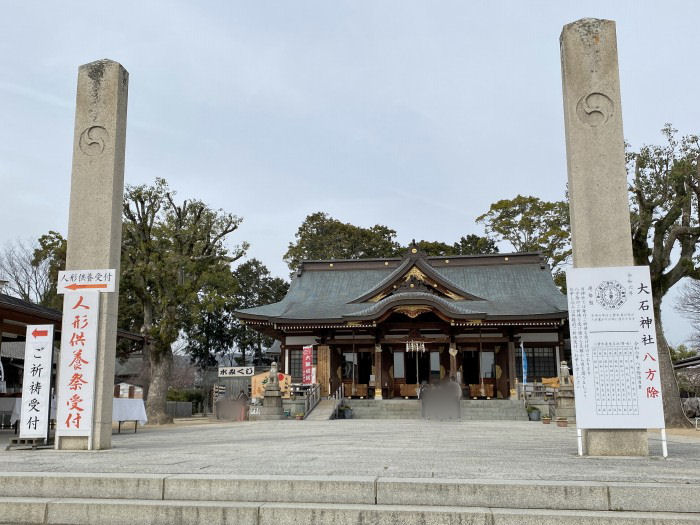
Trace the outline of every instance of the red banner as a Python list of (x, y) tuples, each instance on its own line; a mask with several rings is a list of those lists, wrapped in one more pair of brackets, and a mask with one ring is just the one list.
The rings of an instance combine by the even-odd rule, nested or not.
[(313, 346), (304, 346), (302, 354), (302, 384), (312, 384), (313, 378), (312, 379), (313, 371)]

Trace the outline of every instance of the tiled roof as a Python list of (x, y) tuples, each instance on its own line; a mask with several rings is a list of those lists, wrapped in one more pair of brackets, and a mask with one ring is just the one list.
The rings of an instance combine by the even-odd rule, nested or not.
[(400, 277), (396, 271), (406, 273), (412, 265), (407, 265), (404, 259), (383, 259), (344, 261), (317, 261), (303, 264), (301, 271), (293, 280), (285, 298), (277, 303), (239, 311), (237, 315), (244, 319), (264, 319), (275, 322), (307, 320), (332, 322), (376, 318), (394, 304), (428, 304), (455, 318), (489, 318), (541, 317), (560, 318), (567, 316), (567, 299), (553, 283), (550, 270), (538, 254), (501, 254), (495, 256), (421, 257), (448, 286), (469, 293), (469, 300), (456, 300), (437, 294), (409, 290), (396, 292), (375, 302), (354, 302), (359, 298), (392, 282), (392, 277)]

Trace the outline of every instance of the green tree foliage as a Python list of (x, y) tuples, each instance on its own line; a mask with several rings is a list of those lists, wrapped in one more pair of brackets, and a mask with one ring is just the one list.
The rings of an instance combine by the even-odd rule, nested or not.
[(329, 259), (351, 259), (396, 256), (400, 251), (400, 245), (395, 241), (396, 231), (380, 224), (365, 228), (342, 222), (322, 212), (317, 212), (306, 217), (295, 235), (295, 241), (290, 243), (284, 259), (292, 272), (297, 270), (302, 260)]
[(236, 307), (236, 292), (239, 286), (231, 272), (220, 272), (214, 281), (206, 283), (199, 292), (198, 307), (192, 310), (190, 315), (187, 319), (184, 331), (187, 343), (186, 350), (192, 362), (202, 369), (216, 365), (218, 361), (217, 357), (227, 353), (231, 350), (235, 342), (235, 326), (236, 320), (233, 312)]
[(484, 225), (487, 234), (496, 240), (509, 242), (516, 252), (530, 252), (541, 251), (555, 271), (571, 256), (568, 202), (564, 201), (548, 202), (532, 196), (517, 195), (514, 199), (503, 199), (492, 204), (487, 212), (478, 217), (476, 221)]
[[(287, 292), (289, 285), (286, 281), (280, 278), (272, 277), (266, 266), (260, 260), (252, 259), (238, 266), (233, 273), (238, 285), (234, 295), (234, 299), (237, 309), (244, 309), (274, 303), (282, 300)], [(233, 324), (233, 336), (237, 347), (241, 353), (241, 365), (246, 364), (246, 354), (253, 354), (253, 364), (258, 365), (262, 364), (263, 348), (268, 348), (273, 344), (274, 339), (246, 326), (234, 317)]]
[(48, 279), (51, 284), (49, 292), (40, 303), (44, 306), (60, 309), (62, 308), (62, 298), (57, 294), (58, 272), (65, 269), (67, 249), (67, 242), (60, 233), (51, 230), (46, 234), (42, 235), (38, 240), (38, 247), (34, 250), (32, 263), (36, 266), (46, 265)]
[(485, 236), (484, 237), (473, 234), (461, 237), (459, 241), (451, 245), (438, 241), (430, 241), (422, 240), (416, 243), (418, 248), (429, 256), (445, 256), (468, 255), (476, 255), (498, 253), (498, 248), (495, 241)]
[(563, 267), (571, 255), (568, 201), (544, 201), (536, 197), (519, 195), (514, 198), (501, 200), (491, 205), (489, 211), (476, 218), (477, 222), (484, 224), (488, 236), (498, 241), (508, 241), (516, 252), (541, 252), (552, 269), (554, 283), (566, 294), (565, 274)]
[(487, 236), (481, 236), (473, 234), (469, 234), (469, 235), (461, 237), (459, 241), (453, 245), (455, 251), (455, 255), (478, 255), (499, 253), (499, 250), (494, 239), (490, 238)]
[(173, 359), (172, 346), (197, 310), (203, 293), (213, 289), (225, 295), (219, 288), (229, 283), (230, 264), (242, 256), (247, 248), (246, 244), (229, 249), (223, 244), (227, 237), (236, 230), (241, 222), (239, 217), (221, 210), (214, 210), (199, 200), (186, 200), (178, 204), (164, 179), (157, 179), (154, 185), (127, 186), (125, 193), (123, 212), (123, 237), (122, 276), (129, 299), (138, 305), (138, 315), (133, 320), (133, 328), (138, 327), (148, 337), (145, 349), (150, 367), (150, 382), (146, 404), (149, 421), (159, 423), (168, 422), (165, 406)]
[(695, 135), (688, 135), (678, 139), (676, 135), (677, 131), (669, 123), (661, 130), (666, 142), (661, 145), (644, 145), (636, 152), (627, 152), (628, 171), (632, 179), (630, 187), (633, 256), (635, 265), (649, 265), (654, 299), (654, 310), (657, 321), (656, 329), (664, 409), (667, 427), (680, 426), (688, 423), (681, 408), (678, 389), (672, 367), (670, 351), (661, 326), (661, 306), (663, 298), (670, 288), (685, 277), (700, 279), (700, 263), (696, 249), (700, 236), (700, 169), (698, 161), (700, 154), (700, 139)]
[(697, 351), (689, 348), (685, 344), (681, 344), (675, 347), (669, 346), (670, 357), (672, 362), (675, 363), (681, 360), (697, 356), (698, 355)]
[[(302, 260), (379, 258), (402, 256), (409, 247), (403, 247), (395, 240), (397, 231), (381, 225), (364, 228), (339, 221), (322, 212), (318, 212), (306, 217), (295, 236), (295, 242), (290, 243), (284, 259), (292, 271), (296, 271)], [(498, 253), (498, 248), (494, 239), (470, 234), (460, 238), (458, 242), (451, 245), (443, 242), (422, 240), (415, 244), (428, 255), (434, 256), (472, 255)]]
[(454, 247), (446, 243), (438, 241), (431, 241), (421, 240), (416, 243), (417, 248), (424, 253), (429, 256), (450, 256), (455, 255)]

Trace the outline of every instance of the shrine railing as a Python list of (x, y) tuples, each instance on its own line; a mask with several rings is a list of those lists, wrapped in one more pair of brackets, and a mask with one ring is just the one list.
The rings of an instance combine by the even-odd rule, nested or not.
[(333, 412), (336, 419), (338, 418), (338, 411), (343, 401), (345, 392), (344, 391), (344, 384), (341, 383), (335, 393), (331, 397), (334, 401), (334, 405)]

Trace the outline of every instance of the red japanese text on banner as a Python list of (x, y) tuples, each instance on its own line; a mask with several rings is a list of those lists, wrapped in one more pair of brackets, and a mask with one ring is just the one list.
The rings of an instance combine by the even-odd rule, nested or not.
[(32, 438), (46, 438), (48, 429), (51, 382), (51, 375), (54, 325), (27, 325), (21, 408), (21, 415), (19, 425), (19, 435), (21, 439)]
[(567, 289), (576, 407), (576, 421), (579, 428), (593, 429), (616, 428), (664, 428), (664, 421), (654, 315), (649, 270), (646, 266), (630, 267), (582, 268), (567, 270)]
[(100, 292), (88, 291), (86, 292), (65, 294), (64, 301), (59, 373), (57, 392), (57, 436), (89, 436), (91, 432), (95, 385), (95, 372), (99, 302)]
[(313, 346), (304, 346), (302, 353), (302, 384), (312, 384), (313, 378)]

